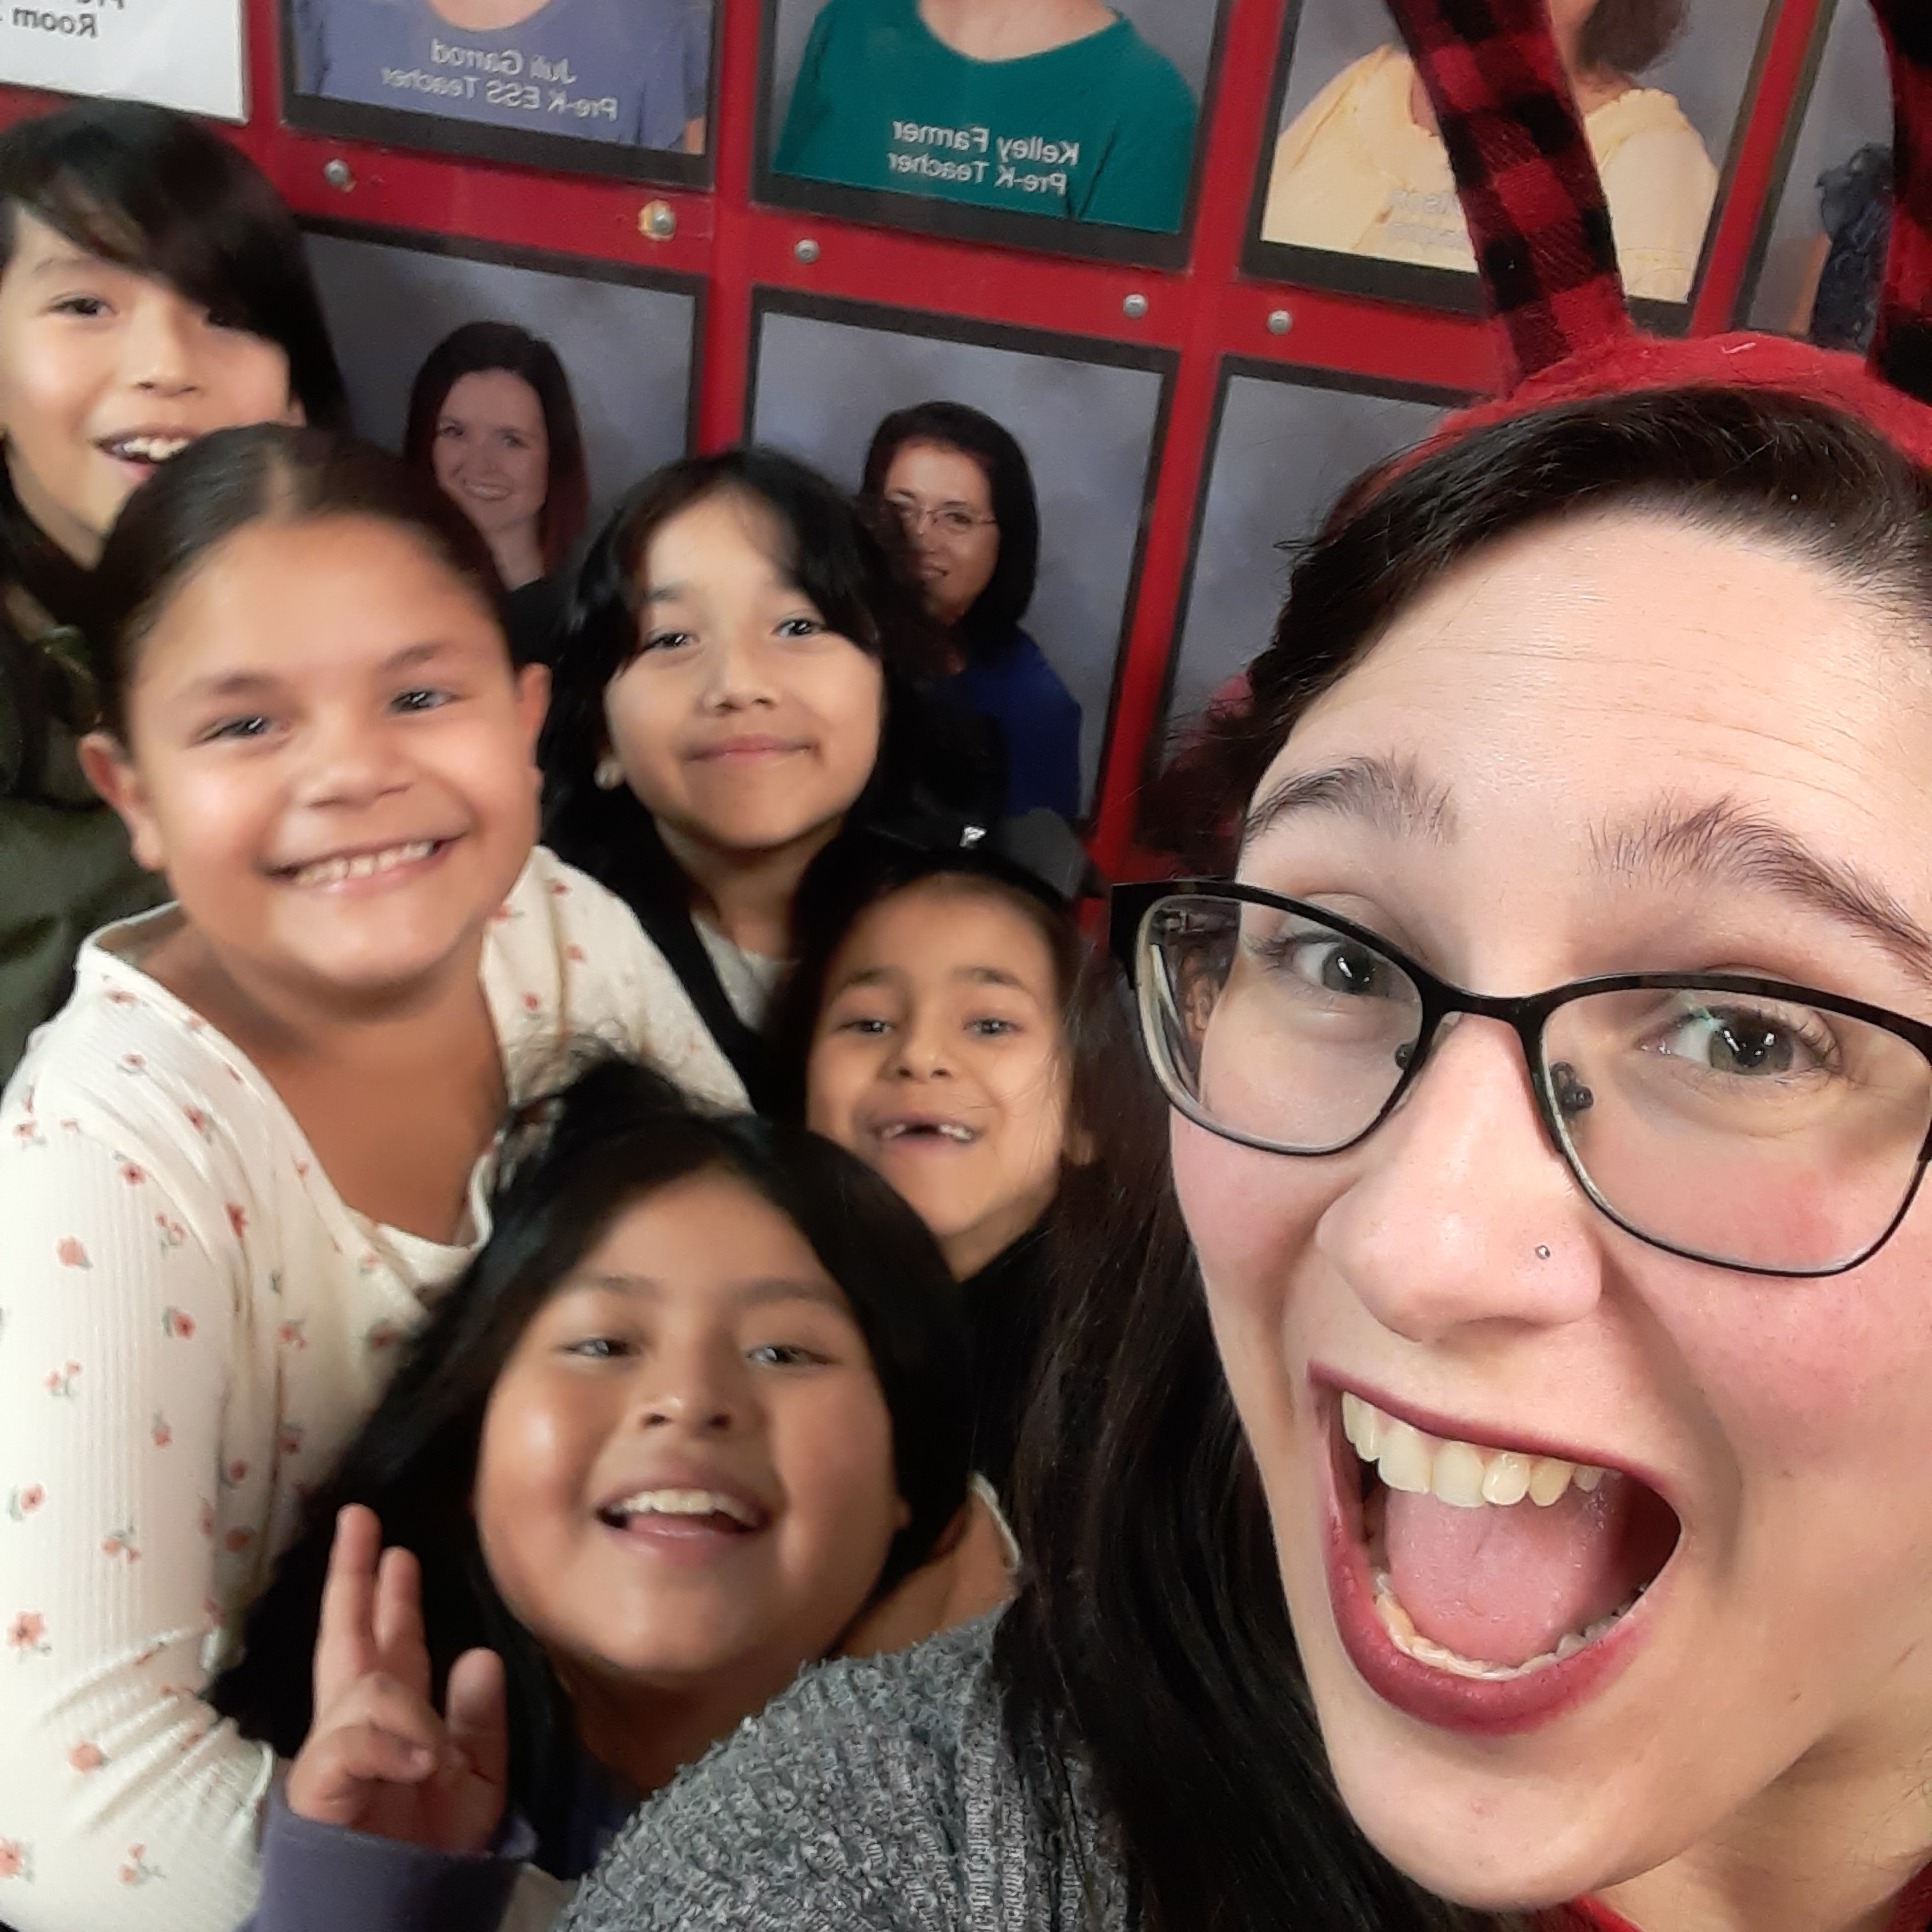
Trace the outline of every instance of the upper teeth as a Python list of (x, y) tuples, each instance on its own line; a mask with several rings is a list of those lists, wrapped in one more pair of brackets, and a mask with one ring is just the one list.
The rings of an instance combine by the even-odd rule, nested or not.
[(724, 1493), (698, 1489), (658, 1489), (638, 1492), (611, 1506), (611, 1513), (623, 1515), (661, 1514), (665, 1515), (700, 1516), (721, 1513), (748, 1527), (758, 1527), (758, 1514), (752, 1506)]
[(117, 451), (138, 460), (158, 463), (168, 461), (188, 445), (189, 437), (138, 434), (120, 438), (114, 446)]
[(975, 1137), (971, 1129), (956, 1122), (894, 1122), (883, 1128), (882, 1139), (893, 1140), (917, 1133), (930, 1133), (962, 1143), (971, 1142)]
[(328, 886), (353, 878), (368, 877), (406, 863), (427, 858), (435, 848), (434, 840), (418, 840), (376, 852), (319, 860), (299, 868), (294, 875), (294, 883), (304, 886)]
[(1555, 1504), (1572, 1484), (1586, 1493), (1596, 1491), (1607, 1473), (1602, 1467), (1572, 1463), (1565, 1459), (1489, 1449), (1462, 1441), (1437, 1439), (1384, 1412), (1349, 1392), (1340, 1398), (1344, 1432), (1360, 1458), (1376, 1465), (1382, 1480), (1390, 1489), (1431, 1494), (1455, 1507), (1511, 1506), (1527, 1498), (1545, 1508)]

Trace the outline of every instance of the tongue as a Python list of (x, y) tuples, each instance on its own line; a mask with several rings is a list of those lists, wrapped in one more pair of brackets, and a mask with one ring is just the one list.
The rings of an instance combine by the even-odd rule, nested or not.
[(1427, 1494), (1387, 1491), (1385, 1533), (1388, 1566), (1396, 1595), (1419, 1634), (1470, 1660), (1514, 1667), (1555, 1649), (1560, 1639), (1615, 1611), (1661, 1566), (1648, 1561), (1636, 1528), (1643, 1487), (1613, 1473), (1591, 1494), (1572, 1486), (1549, 1508), (1525, 1500), (1511, 1507), (1458, 1508)]

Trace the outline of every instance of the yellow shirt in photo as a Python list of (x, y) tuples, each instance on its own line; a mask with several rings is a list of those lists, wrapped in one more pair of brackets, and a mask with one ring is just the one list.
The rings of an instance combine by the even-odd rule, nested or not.
[[(1443, 268), (1474, 270), (1473, 255), (1444, 144), (1434, 130), (1418, 125), (1411, 110), (1412, 61), (1397, 47), (1384, 45), (1346, 68), (1305, 108), (1277, 142), (1261, 232), (1268, 241)], [(1607, 196), (1624, 283), (1630, 295), (1682, 302), (1690, 292), (1719, 180), (1701, 138), (1668, 92), (1636, 87), (1587, 115), (1585, 128)]]

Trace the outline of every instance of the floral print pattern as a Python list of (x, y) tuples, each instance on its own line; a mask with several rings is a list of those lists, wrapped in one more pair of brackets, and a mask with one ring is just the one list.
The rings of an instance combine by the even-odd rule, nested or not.
[[(273, 1769), (266, 1749), (215, 1723), (205, 1686), (318, 1486), (381, 1391), (433, 1299), (467, 1256), (369, 1224), (343, 1204), (258, 1070), (120, 953), (128, 927), (99, 936), (83, 950), (71, 1005), (36, 1041), (0, 1106), (0, 1218), (9, 1252), (0, 1345), (0, 1922), (9, 1884), (35, 1884), (36, 1923), (86, 1925), (90, 1932), (151, 1932), (155, 1924), (235, 1924), (249, 1910), (256, 1845), (255, 1805)], [(511, 1069), (542, 1070), (548, 1049), (600, 1030), (721, 1102), (743, 1097), (660, 957), (618, 902), (539, 853), (485, 940), (484, 984)], [(99, 1843), (100, 1787), (112, 1780), (117, 1840)]]

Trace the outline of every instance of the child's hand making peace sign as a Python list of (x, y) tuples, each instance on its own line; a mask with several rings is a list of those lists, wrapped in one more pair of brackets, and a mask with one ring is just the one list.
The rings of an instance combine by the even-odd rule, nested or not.
[(470, 1650), (457, 1660), (449, 1675), (446, 1718), (439, 1718), (431, 1701), (431, 1670), (422, 1626), (418, 1564), (407, 1550), (381, 1548), (381, 1524), (370, 1509), (351, 1505), (337, 1519), (314, 1659), (314, 1721), (288, 1778), (286, 1803), (299, 1816), (452, 1854), (485, 1850), (503, 1813), (507, 1751), (503, 1672), (492, 1651)]

